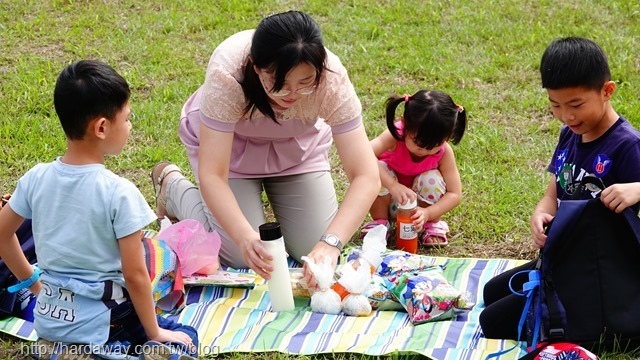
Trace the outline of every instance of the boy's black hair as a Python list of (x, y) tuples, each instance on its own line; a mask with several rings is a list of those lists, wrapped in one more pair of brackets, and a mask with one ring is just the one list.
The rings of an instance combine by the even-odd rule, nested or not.
[(272, 91), (282, 90), (287, 73), (300, 64), (306, 63), (315, 68), (316, 72), (315, 86), (318, 84), (325, 69), (326, 52), (319, 26), (308, 14), (298, 11), (289, 11), (283, 13), (271, 15), (263, 19), (256, 29), (252, 40), (250, 52), (251, 58), (246, 61), (244, 71), (244, 79), (241, 84), (246, 99), (248, 103), (244, 112), (252, 114), (256, 109), (277, 122), (268, 97), (257, 74), (254, 70), (253, 65), (274, 73), (275, 81)]
[(554, 40), (545, 50), (541, 59), (540, 70), (542, 83), (542, 87), (546, 89), (560, 89), (572, 87), (582, 87), (595, 90), (600, 90), (605, 83), (611, 79), (611, 75), (607, 58), (602, 48), (591, 40), (579, 37), (567, 37)]
[(81, 140), (84, 136), (89, 122), (98, 117), (104, 117), (110, 120), (114, 119), (116, 115), (123, 107), (130, 98), (130, 89), (125, 79), (107, 64), (94, 60), (80, 60), (69, 65), (61, 72), (57, 79), (54, 92), (54, 105), (63, 129), (68, 139), (73, 140)]
[[(403, 96), (393, 95), (386, 100), (386, 117), (387, 127), (394, 138), (399, 141), (403, 141), (406, 134), (411, 134), (416, 145), (425, 149), (432, 149), (446, 141), (450, 141), (454, 144), (458, 144), (464, 134), (466, 126), (466, 111), (462, 107), (457, 105), (448, 94), (435, 90), (420, 90), (412, 96)], [(400, 135), (395, 125), (395, 112), (398, 105), (404, 102), (404, 123), (403, 136)]]

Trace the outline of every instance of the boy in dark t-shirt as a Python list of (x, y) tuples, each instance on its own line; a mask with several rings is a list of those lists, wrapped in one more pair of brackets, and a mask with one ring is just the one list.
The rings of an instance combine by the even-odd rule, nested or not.
[[(640, 181), (640, 133), (627, 121), (616, 113), (610, 102), (617, 85), (612, 80), (606, 56), (600, 47), (591, 40), (573, 37), (556, 40), (546, 48), (542, 58), (540, 69), (543, 86), (547, 91), (554, 117), (566, 124), (562, 130), (548, 170), (555, 175), (533, 213), (530, 223), (534, 244), (541, 248), (547, 239), (543, 229), (554, 216), (561, 200), (596, 198), (605, 187)], [(620, 212), (624, 207), (634, 206), (637, 213), (639, 198), (631, 192), (616, 191), (612, 188), (602, 194), (602, 201), (611, 209)], [(588, 184), (585, 178), (590, 178)]]
[[(599, 197), (609, 209), (618, 212), (631, 205), (637, 213), (640, 203), (640, 133), (613, 109), (610, 100), (617, 86), (612, 80), (607, 59), (602, 49), (591, 40), (575, 37), (554, 40), (548, 47), (542, 57), (540, 68), (542, 86), (546, 89), (554, 117), (564, 124), (555, 150), (547, 170), (554, 175), (550, 181), (544, 195), (537, 205), (530, 219), (530, 228), (534, 245), (539, 248), (543, 247), (547, 238), (544, 230), (554, 217), (561, 201), (572, 199), (589, 199)], [(518, 323), (526, 301), (526, 297), (514, 295), (511, 291), (509, 281), (512, 275), (520, 271), (534, 269), (535, 260), (499, 275), (488, 281), (483, 290), (483, 299), (486, 307), (480, 315), (480, 322), (484, 335), (488, 338), (509, 339), (518, 340)]]

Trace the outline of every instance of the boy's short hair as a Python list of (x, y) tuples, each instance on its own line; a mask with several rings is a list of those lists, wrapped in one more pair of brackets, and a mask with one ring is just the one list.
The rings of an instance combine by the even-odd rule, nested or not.
[(97, 117), (104, 117), (110, 120), (114, 119), (117, 112), (121, 110), (130, 97), (130, 89), (125, 79), (112, 68), (103, 62), (92, 60), (81, 60), (68, 65), (60, 74), (57, 79), (54, 92), (54, 106), (64, 131), (68, 139), (78, 140), (83, 138), (89, 122)]
[(600, 90), (604, 83), (611, 79), (611, 75), (606, 55), (600, 46), (590, 40), (579, 37), (567, 37), (554, 40), (545, 50), (541, 60), (540, 69), (542, 83), (542, 87), (546, 89), (559, 89), (571, 87), (582, 87), (595, 90)]

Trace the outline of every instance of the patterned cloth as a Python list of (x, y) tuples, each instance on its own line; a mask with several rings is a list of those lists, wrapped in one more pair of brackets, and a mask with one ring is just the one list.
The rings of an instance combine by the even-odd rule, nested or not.
[[(486, 355), (514, 346), (514, 341), (484, 339), (479, 324), (478, 317), (483, 307), (481, 296), (483, 286), (491, 277), (524, 262), (517, 260), (492, 259), (448, 258), (433, 257), (433, 265), (444, 265), (444, 275), (454, 287), (475, 296), (478, 304), (470, 311), (460, 315), (454, 320), (440, 321), (413, 326), (405, 312), (387, 311), (376, 311), (366, 317), (352, 317), (341, 315), (329, 315), (310, 312), (309, 298), (296, 298), (294, 311), (279, 313), (270, 312), (270, 303), (266, 283), (259, 278), (255, 289), (212, 287), (187, 287), (186, 300), (187, 304), (179, 314), (165, 316), (194, 327), (198, 330), (201, 346), (200, 355), (234, 352), (263, 352), (276, 351), (284, 353), (305, 355), (340, 352), (359, 353), (375, 356), (399, 352), (420, 354), (437, 360), (484, 359)], [(12, 318), (0, 322), (0, 331), (28, 340), (36, 339), (32, 324), (23, 320)], [(527, 353), (523, 345), (501, 357), (501, 360), (517, 359)]]
[(143, 240), (143, 244), (145, 256), (145, 262), (150, 275), (153, 297), (156, 302), (158, 314), (177, 311), (184, 305), (185, 293), (182, 274), (180, 268), (178, 259), (175, 253), (163, 240), (156, 239), (154, 232), (147, 231)]

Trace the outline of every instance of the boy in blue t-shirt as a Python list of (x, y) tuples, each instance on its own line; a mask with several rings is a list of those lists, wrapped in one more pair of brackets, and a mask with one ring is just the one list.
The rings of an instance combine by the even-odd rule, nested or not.
[[(540, 68), (542, 85), (547, 91), (553, 115), (565, 125), (561, 131), (559, 140), (548, 168), (553, 175), (543, 197), (538, 203), (530, 219), (530, 228), (534, 245), (542, 249), (547, 239), (544, 229), (554, 217), (561, 201), (572, 199), (589, 199), (599, 197), (609, 209), (618, 212), (630, 206), (638, 213), (640, 196), (640, 133), (626, 120), (617, 113), (609, 102), (617, 86), (612, 80), (606, 56), (601, 48), (591, 40), (577, 37), (569, 37), (553, 41), (546, 49), (542, 57)], [(527, 298), (512, 294), (509, 283), (511, 276), (519, 271), (534, 269), (534, 261), (495, 276), (483, 288), (483, 297), (486, 307), (480, 315), (480, 322), (484, 335), (489, 338), (518, 340), (518, 323)]]
[[(34, 327), (39, 339), (37, 349), (41, 358), (50, 356), (52, 352), (65, 354), (66, 358), (87, 358), (87, 354), (74, 356), (78, 349), (101, 352), (116, 348), (100, 346), (116, 344), (130, 355), (151, 355), (153, 359), (170, 358), (173, 351), (197, 356), (197, 334), (194, 328), (182, 325), (156, 315), (149, 276), (144, 259), (141, 230), (157, 218), (134, 184), (106, 169), (104, 165), (105, 156), (119, 154), (127, 142), (131, 128), (130, 91), (128, 84), (115, 70), (102, 62), (88, 60), (76, 62), (66, 67), (59, 75), (54, 89), (54, 105), (67, 139), (67, 152), (50, 163), (36, 165), (20, 178), (9, 202), (0, 213), (0, 255), (17, 279), (22, 279), (17, 287), (28, 288), (38, 297), (34, 313)], [(27, 261), (14, 234), (25, 219), (31, 219), (38, 266), (34, 269)]]

